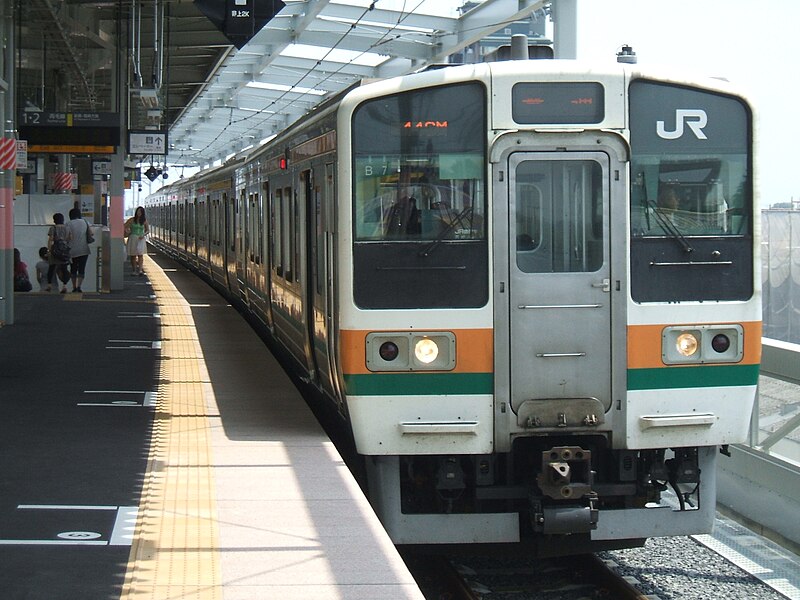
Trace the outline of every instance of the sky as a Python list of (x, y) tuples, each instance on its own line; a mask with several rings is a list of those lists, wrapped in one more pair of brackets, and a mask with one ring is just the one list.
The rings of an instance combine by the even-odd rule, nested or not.
[(798, 123), (796, 101), (800, 96), (800, 44), (797, 40), (797, 28), (800, 23), (800, 1), (790, 0), (578, 0), (578, 59), (606, 56), (614, 57), (623, 44), (632, 46), (637, 55), (639, 65), (671, 66), (702, 75), (726, 78), (746, 92), (755, 109), (758, 145), (756, 157), (757, 187), (760, 207), (766, 208), (774, 203), (800, 199), (800, 127)]
[[(800, 14), (800, 0), (582, 0), (578, 0), (578, 59), (613, 61), (621, 45), (632, 45), (641, 66), (668, 66), (703, 75), (726, 78), (744, 90), (754, 105), (757, 122), (758, 151), (756, 155), (757, 186), (760, 206), (764, 209), (774, 203), (800, 199), (800, 144), (792, 142), (800, 133), (794, 102), (800, 95), (800, 42), (796, 41)], [(460, 0), (435, 0), (435, 11), (429, 6), (434, 0), (378, 0), (376, 6), (380, 7), (442, 13), (445, 4), (456, 6)], [(145, 179), (141, 196), (157, 189), (164, 180), (151, 184)], [(132, 207), (139, 195), (131, 192), (126, 200), (127, 207)], [(169, 171), (169, 183), (178, 177), (179, 172)], [(354, 4), (367, 3), (371, 0), (348, 0)]]

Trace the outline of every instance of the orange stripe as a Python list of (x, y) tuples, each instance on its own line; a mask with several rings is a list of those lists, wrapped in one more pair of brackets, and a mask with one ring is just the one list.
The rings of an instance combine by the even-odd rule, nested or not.
[[(628, 326), (627, 352), (629, 369), (656, 368), (665, 366), (662, 360), (662, 332), (665, 327), (674, 326), (679, 324), (662, 325), (652, 325)], [(745, 322), (739, 324), (743, 326), (745, 346), (743, 357), (739, 364), (756, 364), (760, 363), (761, 350), (762, 322)]]
[[(453, 373), (486, 373), (493, 372), (493, 329), (466, 329), (464, 330), (449, 330), (456, 336), (456, 350), (457, 362)], [(366, 335), (374, 331), (351, 330), (341, 331), (342, 372), (349, 375), (370, 373), (366, 366)]]

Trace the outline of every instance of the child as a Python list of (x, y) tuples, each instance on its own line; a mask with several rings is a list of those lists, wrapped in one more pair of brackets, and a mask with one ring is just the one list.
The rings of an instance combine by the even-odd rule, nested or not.
[(47, 274), (49, 267), (47, 247), (41, 247), (39, 250), (40, 261), (36, 263), (35, 267), (37, 280), (39, 284), (39, 291), (45, 291), (47, 284)]

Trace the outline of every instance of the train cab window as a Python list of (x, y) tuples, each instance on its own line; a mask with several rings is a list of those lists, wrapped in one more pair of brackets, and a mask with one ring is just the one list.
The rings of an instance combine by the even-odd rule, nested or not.
[(721, 157), (697, 156), (680, 159), (662, 156), (638, 161), (635, 166), (633, 192), (632, 235), (671, 237), (676, 235), (689, 236), (729, 236), (742, 235), (749, 232), (749, 212), (746, 207), (744, 190), (747, 170), (743, 163), (735, 164)]
[(695, 300), (745, 300), (751, 296), (753, 288), (752, 158), (751, 115), (745, 103), (732, 96), (692, 87), (637, 80), (630, 84), (631, 174), (630, 189), (631, 283), (632, 298), (639, 302)]
[(367, 103), (357, 111), (354, 120), (355, 198), (355, 234), (358, 241), (480, 240), (485, 238), (485, 144), (481, 129), (474, 124), (484, 121), (483, 87), (470, 84), (439, 88), (394, 96)]
[[(420, 89), (366, 101), (355, 110), (352, 125), (354, 269), (354, 293), (358, 305), (367, 308), (467, 307), (483, 306), (488, 299), (488, 251), (486, 213), (486, 90), (482, 84), (471, 82)], [(448, 269), (451, 264), (464, 265), (463, 269)]]
[(632, 137), (631, 186), (631, 235), (636, 236), (733, 236), (749, 234), (751, 225), (749, 168), (750, 162), (749, 115), (743, 103), (723, 95), (642, 81), (631, 84), (631, 133)]

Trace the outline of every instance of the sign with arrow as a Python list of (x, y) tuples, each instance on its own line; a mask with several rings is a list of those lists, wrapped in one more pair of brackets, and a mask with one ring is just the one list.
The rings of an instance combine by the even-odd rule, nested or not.
[(167, 143), (167, 131), (148, 130), (138, 131), (130, 130), (128, 140), (128, 150), (129, 154), (157, 155), (166, 155), (168, 150)]

